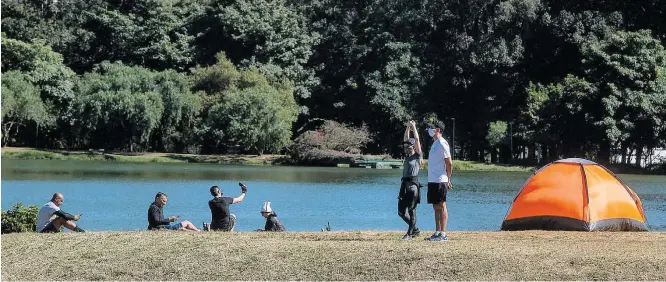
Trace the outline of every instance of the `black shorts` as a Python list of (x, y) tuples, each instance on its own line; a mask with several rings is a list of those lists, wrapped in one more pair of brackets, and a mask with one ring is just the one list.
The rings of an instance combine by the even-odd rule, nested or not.
[(56, 219), (53, 220), (46, 225), (40, 232), (41, 233), (56, 233), (60, 231), (56, 226), (55, 227), (54, 221), (59, 218), (57, 216)]
[(446, 198), (448, 189), (448, 183), (444, 182), (445, 183), (428, 183), (427, 200), (428, 204), (436, 204), (442, 202), (446, 202)]
[(214, 231), (230, 231), (235, 227), (236, 223), (236, 218), (235, 214), (230, 214), (229, 217), (229, 221), (227, 225), (223, 227), (218, 223), (219, 224), (211, 223), (210, 225), (210, 229)]

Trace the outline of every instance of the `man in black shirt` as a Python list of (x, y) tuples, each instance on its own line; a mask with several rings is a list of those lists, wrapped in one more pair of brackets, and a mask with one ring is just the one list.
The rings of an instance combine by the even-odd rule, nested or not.
[(155, 200), (150, 206), (148, 212), (148, 221), (149, 223), (148, 230), (159, 230), (163, 229), (168, 230), (183, 230), (200, 231), (190, 222), (186, 220), (175, 224), (170, 223), (178, 220), (179, 216), (171, 216), (165, 219), (163, 213), (163, 208), (167, 202), (167, 195), (161, 192), (156, 195)]
[(218, 186), (212, 186), (210, 189), (210, 193), (214, 198), (208, 203), (211, 210), (212, 220), (210, 225), (210, 229), (216, 231), (229, 231), (233, 232), (236, 222), (236, 216), (229, 211), (229, 205), (239, 203), (244, 199), (248, 188), (243, 184), (239, 182), (242, 192), (237, 198), (226, 197), (222, 197), (222, 193)]

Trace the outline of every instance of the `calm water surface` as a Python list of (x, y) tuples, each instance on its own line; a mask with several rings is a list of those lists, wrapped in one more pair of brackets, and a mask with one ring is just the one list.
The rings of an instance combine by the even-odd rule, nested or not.
[[(82, 213), (81, 228), (92, 230), (144, 230), (147, 226), (147, 209), (158, 191), (167, 193), (169, 200), (164, 216), (177, 215), (200, 226), (203, 221), (210, 221), (210, 212), (206, 202), (211, 198), (208, 189), (213, 185), (221, 186), (225, 196), (238, 196), (240, 192), (237, 182), (242, 181), (248, 185), (249, 190), (245, 201), (230, 208), (238, 217), (237, 231), (246, 231), (262, 228), (265, 220), (260, 214), (261, 203), (268, 199), (289, 231), (312, 231), (321, 229), (329, 221), (333, 230), (406, 230), (406, 224), (398, 217), (396, 208), (401, 170), (384, 170), (353, 168), (333, 168), (240, 166), (209, 164), (138, 164), (84, 161), (12, 160), (2, 159), (1, 206), (4, 211), (17, 202), (42, 206), (56, 190), (66, 195), (62, 209), (71, 213)], [(449, 192), (447, 203), (450, 215), (448, 230), (498, 230), (515, 196), (530, 174), (515, 172), (454, 172), (454, 190)], [(666, 176), (619, 175), (641, 197), (651, 230), (666, 230)], [(418, 225), (425, 229), (434, 230), (434, 218), (431, 206), (425, 204), (425, 189), (421, 189), (423, 204), (418, 206)], [(420, 179), (425, 182), (427, 174), (423, 170)]]

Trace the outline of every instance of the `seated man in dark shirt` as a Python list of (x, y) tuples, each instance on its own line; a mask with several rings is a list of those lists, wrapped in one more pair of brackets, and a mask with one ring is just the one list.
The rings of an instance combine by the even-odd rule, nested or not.
[(241, 202), (245, 197), (248, 188), (243, 184), (239, 182), (242, 192), (237, 198), (226, 197), (222, 197), (222, 193), (218, 186), (212, 186), (210, 190), (211, 195), (215, 197), (208, 202), (212, 216), (212, 220), (210, 224), (210, 229), (216, 231), (229, 231), (233, 233), (236, 222), (236, 216), (229, 211), (229, 205)]
[(265, 226), (263, 230), (259, 229), (258, 231), (275, 231), (280, 232), (285, 231), (284, 225), (280, 221), (277, 216), (277, 215), (270, 205), (272, 203), (269, 201), (265, 201), (262, 207), (261, 213), (266, 219)]
[(171, 216), (165, 219), (163, 213), (163, 208), (167, 203), (167, 195), (161, 192), (156, 194), (155, 200), (150, 206), (148, 212), (148, 221), (149, 223), (148, 230), (178, 230), (185, 231), (183, 230), (200, 231), (192, 223), (186, 220), (175, 224), (170, 223), (178, 220), (179, 216)]

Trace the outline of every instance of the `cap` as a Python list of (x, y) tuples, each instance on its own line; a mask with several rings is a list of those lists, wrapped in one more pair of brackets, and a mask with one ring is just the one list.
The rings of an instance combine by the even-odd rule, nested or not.
[(263, 213), (272, 213), (273, 210), (272, 209), (270, 205), (272, 203), (269, 201), (267, 201), (263, 203), (261, 211)]
[(438, 128), (441, 130), (439, 131), (444, 131), (445, 127), (444, 123), (440, 121), (434, 121), (436, 122), (429, 123), (427, 124), (428, 128)]

